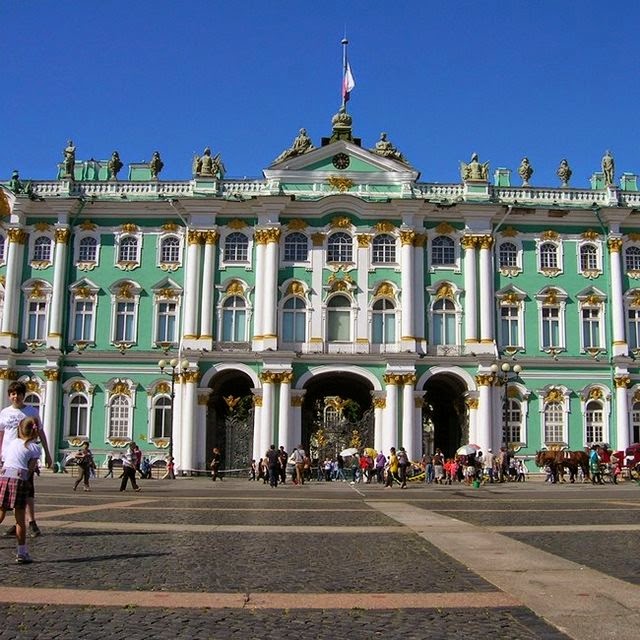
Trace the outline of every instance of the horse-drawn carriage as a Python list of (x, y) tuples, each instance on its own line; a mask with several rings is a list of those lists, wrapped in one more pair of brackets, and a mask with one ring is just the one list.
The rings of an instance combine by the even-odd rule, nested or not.
[(538, 467), (547, 469), (552, 482), (565, 482), (564, 473), (569, 472), (569, 480), (572, 484), (578, 479), (581, 473), (583, 478), (589, 478), (589, 455), (584, 451), (548, 450), (536, 452), (535, 462)]

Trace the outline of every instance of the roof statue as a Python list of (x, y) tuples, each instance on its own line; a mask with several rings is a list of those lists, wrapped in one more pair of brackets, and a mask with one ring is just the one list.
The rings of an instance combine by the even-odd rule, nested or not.
[(382, 132), (379, 139), (376, 143), (375, 147), (369, 150), (380, 156), (393, 159), (403, 163), (408, 164), (402, 153), (387, 139), (387, 132)]
[(30, 181), (25, 183), (20, 180), (19, 173), (17, 170), (14, 170), (8, 185), (8, 187), (13, 193), (17, 195), (22, 193), (26, 194), (31, 198), (33, 194), (31, 183)]
[(601, 162), (602, 171), (604, 175), (604, 180), (606, 185), (613, 185), (614, 183), (615, 164), (614, 159), (611, 154), (609, 150), (607, 150), (604, 155)]
[(219, 154), (212, 158), (211, 148), (205, 147), (202, 157), (195, 155), (193, 165), (193, 172), (196, 177), (208, 177), (221, 179), (224, 175), (225, 169), (221, 159), (221, 155)]
[(568, 187), (568, 184), (572, 174), (572, 171), (566, 159), (562, 159), (558, 168), (555, 174), (561, 179), (561, 187), (564, 188)]
[(285, 150), (274, 160), (274, 165), (290, 158), (296, 157), (314, 149), (315, 148), (310, 137), (307, 134), (306, 129), (301, 128), (298, 134), (289, 148)]
[(473, 180), (482, 181), (488, 181), (489, 165), (489, 161), (481, 164), (478, 160), (478, 153), (473, 153), (469, 163), (461, 162), (460, 164), (461, 176), (463, 181)]
[(108, 174), (108, 180), (117, 180), (117, 175), (122, 168), (123, 164), (121, 160), (117, 151), (114, 151), (110, 159), (107, 164)]
[(518, 169), (518, 175), (522, 178), (523, 182), (522, 186), (526, 187), (530, 186), (529, 181), (534, 172), (533, 167), (531, 166), (527, 157), (524, 157)]
[(161, 159), (159, 151), (155, 151), (149, 163), (149, 167), (152, 179), (157, 179), (164, 166), (164, 164)]
[(76, 149), (74, 145), (72, 140), (68, 140), (67, 145), (63, 152), (63, 166), (64, 164), (63, 172), (61, 176), (63, 178), (68, 178), (72, 180), (74, 179), (75, 157), (75, 153)]

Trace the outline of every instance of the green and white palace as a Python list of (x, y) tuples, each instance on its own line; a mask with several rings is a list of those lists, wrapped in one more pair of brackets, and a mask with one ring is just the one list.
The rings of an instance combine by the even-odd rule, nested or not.
[(208, 150), (194, 159), (192, 180), (164, 180), (160, 156), (123, 168), (117, 153), (106, 161), (78, 160), (71, 140), (54, 179), (23, 181), (16, 172), (0, 189), (0, 398), (12, 379), (26, 382), (28, 403), (38, 405), (56, 462), (63, 465), (79, 444), (88, 439), (99, 463), (134, 439), (153, 462), (173, 453), (179, 473), (188, 474), (206, 470), (213, 446), (221, 448), (225, 469), (245, 469), (273, 443), (289, 450), (300, 443), (316, 456), (333, 455), (344, 447), (406, 448), (413, 461), (439, 447), (448, 456), (464, 443), (477, 443), (483, 450), (505, 446), (525, 456), (544, 448), (580, 450), (594, 442), (607, 442), (619, 450), (640, 439), (640, 194), (634, 174), (615, 175), (608, 152), (587, 188), (573, 188), (568, 162), (561, 163), (556, 187), (530, 186), (531, 168), (526, 158), (517, 170), (491, 169), (474, 154), (455, 184), (427, 183), (386, 136), (365, 143), (354, 136), (351, 116), (341, 108), (317, 147), (303, 130), (258, 179), (227, 180), (221, 157)]

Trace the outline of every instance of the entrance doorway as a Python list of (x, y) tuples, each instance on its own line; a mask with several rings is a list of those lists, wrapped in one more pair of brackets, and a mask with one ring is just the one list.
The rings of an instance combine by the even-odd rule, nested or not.
[(467, 390), (463, 381), (455, 375), (446, 373), (439, 373), (429, 378), (424, 387), (425, 395), (422, 415), (423, 433), (423, 450), (431, 455), (437, 448), (441, 450), (445, 457), (452, 457), (460, 446), (468, 441), (468, 424), (467, 409), (464, 400), (464, 396)]

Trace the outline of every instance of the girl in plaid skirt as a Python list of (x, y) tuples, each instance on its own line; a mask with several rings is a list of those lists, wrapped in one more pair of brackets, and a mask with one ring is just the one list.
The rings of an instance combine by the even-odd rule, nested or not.
[(26, 541), (25, 508), (30, 486), (35, 468), (42, 452), (41, 446), (36, 443), (38, 435), (38, 424), (36, 419), (32, 417), (27, 417), (20, 422), (18, 429), (18, 438), (11, 442), (4, 454), (4, 465), (0, 473), (0, 523), (2, 522), (8, 509), (13, 509), (16, 521), (16, 534), (18, 545), (16, 560), (17, 564), (27, 564), (32, 562), (27, 550)]

